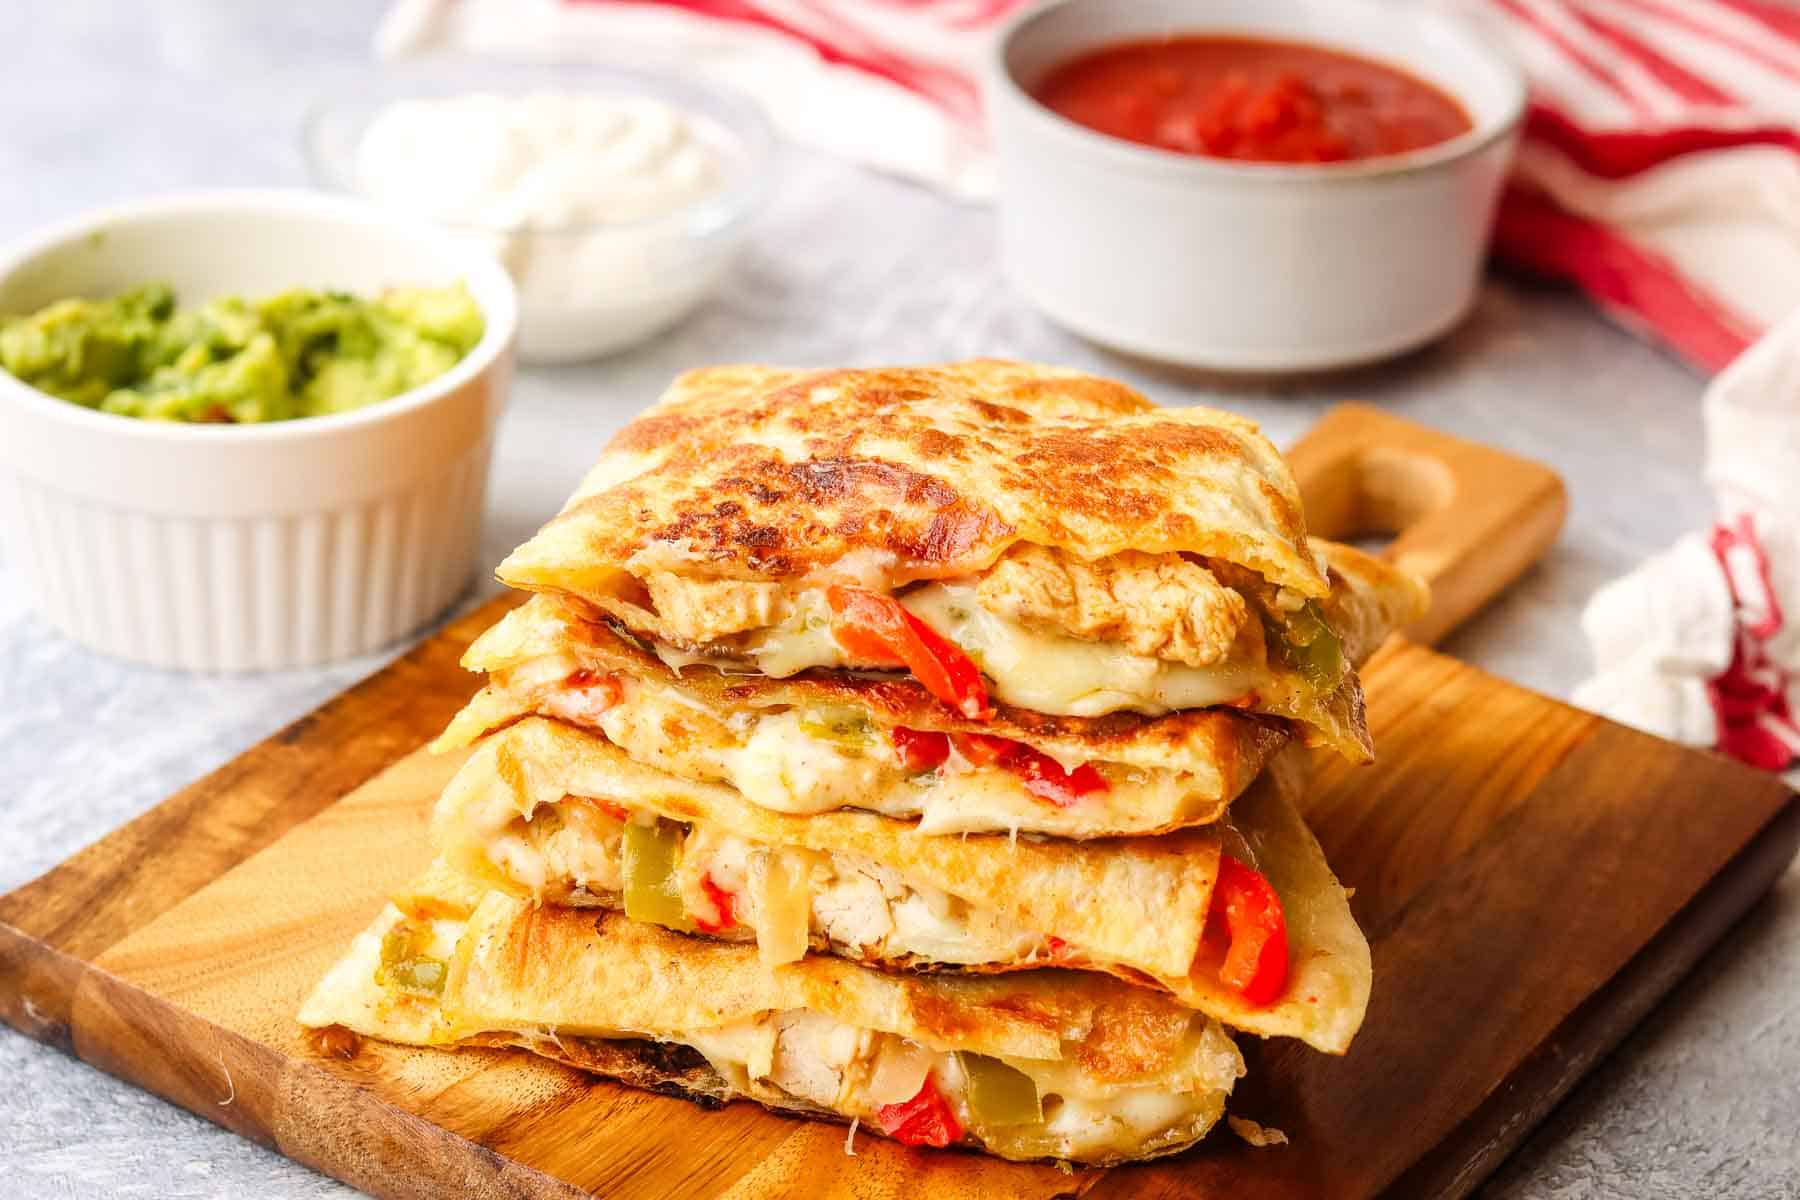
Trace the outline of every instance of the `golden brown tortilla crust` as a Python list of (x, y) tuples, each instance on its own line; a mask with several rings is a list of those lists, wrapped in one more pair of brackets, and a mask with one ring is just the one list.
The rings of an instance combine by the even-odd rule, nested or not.
[[(568, 653), (590, 669), (678, 687), (715, 714), (750, 708), (813, 707), (840, 704), (861, 707), (877, 724), (952, 732), (985, 732), (1021, 741), (1059, 757), (1192, 772), (1196, 791), (1225, 803), (1242, 791), (1288, 738), (1286, 721), (1225, 708), (1184, 710), (1156, 718), (1122, 711), (1098, 717), (1055, 716), (998, 704), (993, 722), (973, 723), (939, 702), (912, 678), (814, 670), (785, 679), (728, 674), (700, 664), (676, 671), (617, 632), (591, 607), (564, 599), (535, 597), (481, 635), (461, 660), (470, 671), (498, 672), (539, 657)], [(1312, 546), (1329, 566), (1334, 590), (1321, 604), (1351, 663), (1363, 662), (1390, 632), (1424, 614), (1430, 595), (1417, 578), (1351, 547), (1315, 539)], [(1371, 759), (1360, 683), (1353, 675), (1320, 706), (1316, 716), (1339, 734), (1330, 743), (1356, 758)], [(491, 688), (478, 695), (434, 745), (439, 750), (462, 747), (529, 710)]]
[[(1246, 787), (1288, 736), (1281, 722), (1225, 709), (1193, 709), (1156, 717), (1121, 711), (1097, 717), (1055, 716), (997, 703), (992, 721), (974, 722), (941, 702), (910, 677), (860, 675), (813, 669), (781, 680), (761, 675), (727, 674), (704, 664), (674, 670), (580, 608), (550, 597), (535, 597), (481, 636), (465, 655), (462, 664), (472, 670), (495, 671), (546, 655), (569, 652), (586, 668), (604, 674), (617, 673), (656, 684), (676, 687), (719, 717), (746, 709), (813, 708), (847, 705), (865, 710), (876, 724), (948, 732), (975, 732), (1010, 738), (1066, 758), (1195, 772), (1195, 788), (1225, 801)], [(465, 745), (490, 728), (479, 722), (454, 726), (439, 748)]]
[(727, 1026), (762, 1014), (803, 1008), (854, 1026), (897, 1034), (939, 1051), (968, 1050), (1007, 1058), (1076, 1060), (1103, 1084), (1126, 1085), (1159, 1079), (1178, 1060), (1197, 1015), (1165, 994), (1095, 974), (1044, 970), (1000, 976), (907, 975), (877, 971), (823, 955), (776, 967), (764, 966), (749, 945), (689, 937), (610, 913), (537, 906), (493, 892), (473, 913), (446, 986), (447, 1017), (454, 1035), (547, 1027), (580, 1034), (634, 1032), (669, 1037)]
[(1164, 993), (1090, 973), (1040, 970), (993, 977), (889, 973), (820, 955), (772, 968), (761, 963), (753, 946), (679, 934), (608, 912), (543, 906), (492, 892), (468, 915), (443, 994), (443, 1008), (406, 996), (403, 1021), (393, 1024), (392, 996), (374, 980), (382, 937), (407, 916), (390, 903), (321, 980), (300, 1010), (299, 1021), (314, 1028), (338, 1023), (363, 1034), (416, 1044), (442, 1044), (487, 1035), (552, 1029), (576, 1036), (643, 1035), (679, 1038), (765, 1014), (805, 1008), (851, 1025), (896, 1034), (937, 1050), (964, 1050), (1022, 1059), (1049, 1059), (1079, 1063), (1103, 1086), (1153, 1083), (1189, 1059), (1181, 1052), (1199, 1016)]
[(1360, 668), (1389, 636), (1423, 617), (1431, 607), (1431, 592), (1424, 580), (1404, 569), (1348, 545), (1315, 539), (1313, 545), (1325, 556), (1335, 582), (1332, 596), (1321, 603), (1327, 619), (1341, 639), (1347, 659)]
[(1271, 1005), (1253, 1006), (1218, 980), (1218, 957), (1202, 953), (1185, 979), (1165, 982), (1178, 997), (1230, 1027), (1265, 1036), (1292, 1036), (1328, 1053), (1345, 1054), (1365, 1016), (1372, 986), (1372, 952), (1349, 907), (1349, 896), (1332, 871), (1319, 844), (1305, 824), (1295, 804), (1305, 789), (1306, 756), (1298, 747), (1279, 754), (1266, 773), (1235, 802), (1226, 819), (1242, 837), (1252, 865), (1265, 876), (1281, 898), (1290, 952), (1289, 978), (1282, 995)]
[[(685, 1044), (630, 1037), (605, 1038), (565, 1035), (546, 1030), (515, 1030), (472, 1033), (448, 1042), (436, 1004), (428, 999), (393, 996), (374, 981), (375, 946), (401, 914), (389, 907), (359, 938), (357, 944), (320, 983), (300, 1016), (301, 1023), (317, 1028), (340, 1028), (399, 1044), (522, 1050), (578, 1070), (610, 1078), (627, 1086), (689, 1100), (705, 1109), (716, 1109), (733, 1100), (746, 1099), (774, 1112), (802, 1118), (847, 1123), (846, 1115), (763, 1085), (754, 1096), (738, 1090), (697, 1051)], [(1170, 1130), (1128, 1154), (1116, 1153), (1088, 1159), (1095, 1166), (1174, 1154), (1204, 1137), (1224, 1110), (1225, 1091), (1221, 1089), (1198, 1111), (1189, 1126)], [(969, 1131), (960, 1146), (1006, 1157), (1022, 1157), (982, 1143), (978, 1135)], [(869, 1134), (882, 1135), (880, 1128), (865, 1127)]]
[[(795, 817), (758, 808), (727, 787), (681, 780), (635, 763), (604, 740), (534, 717), (486, 740), (447, 787), (432, 819), (433, 848), (456, 871), (522, 896), (522, 890), (494, 868), (469, 823), (469, 814), (497, 798), (521, 816), (567, 795), (607, 800), (730, 833), (756, 843), (861, 855), (996, 914), (1017, 930), (1057, 935), (1091, 957), (1076, 966), (1167, 991), (1182, 1003), (1230, 1026), (1265, 1036), (1295, 1036), (1328, 1053), (1344, 1053), (1363, 1020), (1372, 981), (1370, 951), (1322, 851), (1295, 808), (1305, 756), (1297, 747), (1284, 752), (1233, 806), (1226, 818), (1282, 899), (1290, 947), (1290, 985), (1272, 1005), (1251, 1005), (1217, 979), (1219, 958), (1203, 939), (1220, 850), (1214, 829), (1109, 841), (1020, 840), (992, 834), (954, 838), (916, 833), (910, 823), (852, 810)], [(985, 964), (954, 969), (966, 975), (1042, 968), (1040, 963)], [(877, 961), (885, 969), (922, 967), (916, 960)]]
[(882, 557), (896, 583), (980, 571), (1016, 541), (1052, 546), (1090, 560), (1131, 548), (1151, 553), (1187, 551), (1237, 562), (1307, 596), (1324, 596), (1327, 582), (1307, 548), (1299, 492), (1285, 464), (1251, 421), (1204, 408), (1161, 409), (1125, 385), (1071, 371), (991, 359), (932, 367), (817, 371), (730, 366), (689, 372), (677, 378), (662, 400), (617, 435), (562, 512), (500, 566), (500, 579), (514, 586), (596, 597), (626, 589), (635, 562), (721, 579), (787, 579), (811, 575), (849, 556)]
[(945, 892), (998, 914), (1015, 930), (1055, 935), (1098, 956), (1121, 960), (1153, 974), (1184, 978), (1200, 948), (1220, 851), (1216, 834), (1204, 828), (1157, 837), (1091, 841), (1013, 839), (999, 833), (954, 837), (920, 833), (915, 823), (852, 810), (797, 816), (760, 808), (729, 787), (682, 780), (636, 763), (606, 740), (542, 718), (529, 718), (484, 741), (446, 787), (432, 821), (432, 847), (459, 871), (523, 896), (524, 891), (490, 864), (474, 815), (502, 804), (523, 817), (568, 795), (612, 801), (763, 844), (861, 856), (891, 867), (910, 880)]
[[(520, 1049), (582, 1071), (607, 1077), (631, 1087), (688, 1100), (704, 1109), (716, 1109), (733, 1100), (744, 1099), (781, 1115), (849, 1125), (847, 1116), (796, 1097), (777, 1100), (765, 1095), (749, 1096), (737, 1090), (698, 1053), (685, 1046), (639, 1039), (619, 1040), (567, 1037), (548, 1039), (527, 1034), (491, 1035), (469, 1039), (467, 1044)], [(1207, 1106), (1187, 1127), (1168, 1131), (1137, 1153), (1093, 1156), (1081, 1164), (1100, 1167), (1163, 1157), (1183, 1151), (1199, 1141), (1215, 1125), (1225, 1105), (1222, 1093), (1216, 1106)], [(1027, 1158), (984, 1144), (976, 1132), (965, 1130), (963, 1140), (953, 1144), (953, 1149), (982, 1152), (1016, 1161), (1055, 1162), (1047, 1158)], [(858, 1131), (871, 1136), (888, 1137), (876, 1123), (859, 1124)]]

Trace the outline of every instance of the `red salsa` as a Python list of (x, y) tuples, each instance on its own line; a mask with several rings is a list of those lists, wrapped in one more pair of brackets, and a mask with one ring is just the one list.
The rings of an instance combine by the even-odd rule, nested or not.
[(1442, 90), (1401, 70), (1341, 51), (1294, 42), (1208, 34), (1117, 44), (1082, 55), (1054, 69), (1035, 90), (1039, 102), (1077, 123), (1112, 136), (1176, 152), (1247, 161), (1281, 163), (1331, 163), (1394, 154), (1440, 143), (1468, 131), (1473, 123), (1460, 103)]

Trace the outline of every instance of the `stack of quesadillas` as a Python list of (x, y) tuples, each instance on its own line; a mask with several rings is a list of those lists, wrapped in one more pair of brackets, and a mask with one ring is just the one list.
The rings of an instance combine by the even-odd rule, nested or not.
[(464, 661), (488, 682), (439, 741), (470, 755), (439, 801), (431, 829), (436, 865), (393, 902), (314, 991), (300, 1019), (408, 1043), (513, 1045), (633, 1084), (859, 1123), (910, 1145), (975, 1147), (1007, 1158), (1114, 1162), (1179, 1151), (1208, 1132), (1243, 1068), (1229, 1031), (1289, 1037), (1341, 1054), (1361, 1023), (1371, 981), (1368, 949), (1337, 882), (1292, 804), (1299, 744), (1370, 757), (1355, 663), (1425, 605), (1420, 583), (1349, 548), (1309, 540), (1289, 469), (1251, 423), (1211, 409), (1158, 409), (1128, 387), (1077, 373), (1012, 363), (974, 362), (927, 369), (810, 372), (731, 367), (690, 373), (615, 438), (562, 513), (500, 567), (503, 581), (536, 594), (479, 638)]

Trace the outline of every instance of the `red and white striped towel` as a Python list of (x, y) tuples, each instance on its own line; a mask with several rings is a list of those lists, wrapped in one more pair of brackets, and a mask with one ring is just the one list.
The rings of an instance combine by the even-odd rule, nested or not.
[[(1502, 205), (1495, 250), (1503, 260), (1575, 283), (1626, 325), (1659, 339), (1705, 372), (1716, 371), (1800, 302), (1800, 9), (1769, 0), (1439, 0), (1492, 27), (1532, 81), (1532, 105), (1513, 185)], [(982, 55), (995, 26), (1031, 0), (400, 0), (377, 35), (384, 54), (446, 49), (503, 54), (674, 63), (757, 96), (789, 138), (972, 198), (984, 197), (991, 184), (978, 92)]]
[(1800, 304), (1800, 11), (1763, 0), (1488, 0), (1487, 11), (1532, 82), (1532, 104), (1511, 190), (1502, 206), (1496, 249), (1502, 258), (1573, 280), (1610, 311), (1652, 332), (1705, 371), (1720, 370), (1762, 332)]

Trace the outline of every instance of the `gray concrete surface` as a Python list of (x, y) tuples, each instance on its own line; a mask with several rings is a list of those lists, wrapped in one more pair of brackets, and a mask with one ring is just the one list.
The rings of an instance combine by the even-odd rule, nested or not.
[[(1699, 379), (1671, 360), (1610, 327), (1574, 298), (1503, 279), (1489, 283), (1470, 322), (1443, 344), (1387, 368), (1274, 391), (1172, 377), (1113, 359), (1055, 330), (1009, 293), (994, 269), (991, 214), (798, 151), (787, 153), (782, 188), (727, 290), (679, 331), (610, 363), (523, 373), (500, 440), (485, 543), (494, 561), (556, 507), (601, 439), (683, 367), (733, 359), (847, 365), (1000, 353), (1096, 368), (1132, 379), (1166, 402), (1218, 402), (1259, 418), (1279, 441), (1292, 438), (1333, 401), (1352, 397), (1550, 462), (1568, 479), (1574, 503), (1569, 529), (1550, 559), (1446, 645), (1449, 652), (1552, 695), (1565, 695), (1589, 665), (1575, 617), (1590, 590), (1709, 515), (1700, 477)], [(296, 128), (308, 101), (365, 70), (373, 0), (289, 4), (24, 2), (0, 45), (0, 238), (10, 238), (87, 205), (191, 185), (305, 184)], [(1546, 1124), (1485, 1189), (1487, 1199), (1800, 1196), (1800, 1014), (1800, 879), (1794, 874)], [(0, 560), (0, 890), (25, 881), (379, 666), (382, 656), (325, 670), (268, 677), (201, 680), (106, 662), (60, 640), (38, 621)], [(11, 1032), (0, 1030), (0, 1197), (325, 1197), (349, 1190)]]

